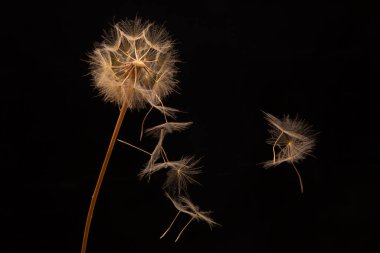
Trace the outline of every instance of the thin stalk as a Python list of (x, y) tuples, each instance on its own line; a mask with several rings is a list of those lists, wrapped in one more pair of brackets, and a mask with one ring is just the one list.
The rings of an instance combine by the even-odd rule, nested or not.
[(291, 159), (291, 163), (296, 172), (298, 176), (299, 181), (301, 190), (301, 194), (302, 193), (304, 192), (303, 187), (302, 179), (300, 174), (298, 170), (294, 164), (292, 160)]
[(181, 212), (182, 211), (178, 211), (178, 212), (173, 220), (169, 226), (166, 230), (161, 236), (160, 239), (161, 239), (166, 235), (173, 225)]
[(142, 152), (151, 156), (152, 154), (147, 151), (132, 144), (122, 140), (118, 139), (117, 139), (118, 141), (129, 146), (134, 148)]
[(175, 241), (176, 242), (177, 242), (181, 235), (184, 231), (194, 219), (194, 218), (193, 216), (190, 220), (184, 227), (180, 232)]
[(127, 110), (128, 106), (127, 102), (124, 102), (119, 114), (108, 148), (98, 179), (93, 193), (90, 205), (87, 216), (85, 228), (83, 238), (82, 244), (81, 253), (85, 253), (86, 251), (87, 244), (90, 228), (91, 223), (95, 206), (100, 189), (111, 155), (122, 123)]
[(153, 109), (153, 105), (146, 114), (143, 119), (141, 126), (140, 137), (140, 141), (142, 140), (144, 129), (144, 125), (147, 117), (152, 110)]

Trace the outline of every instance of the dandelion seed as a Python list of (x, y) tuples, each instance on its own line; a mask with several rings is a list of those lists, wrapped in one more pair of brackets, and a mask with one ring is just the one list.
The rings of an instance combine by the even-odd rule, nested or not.
[(183, 204), (188, 211), (189, 211), (188, 214), (190, 214), (195, 220), (199, 221), (203, 221), (207, 223), (211, 229), (216, 225), (221, 225), (212, 220), (211, 216), (210, 218), (211, 211), (201, 211), (198, 206), (197, 206), (191, 202), (191, 200), (186, 197), (182, 196), (180, 196), (179, 199)]
[(268, 122), (270, 126), (269, 132), (271, 136), (267, 141), (268, 144), (272, 145), (273, 155), (273, 159), (264, 163), (264, 168), (267, 168), (278, 165), (284, 162), (290, 163), (295, 170), (299, 179), (301, 191), (303, 193), (303, 185), (301, 176), (295, 165), (307, 157), (306, 156), (311, 154), (315, 146), (315, 135), (310, 126), (304, 121), (298, 118), (292, 119), (287, 114), (281, 120), (268, 113), (264, 112), (265, 118)]
[(201, 173), (200, 167), (198, 167), (199, 160), (197, 160), (193, 157), (185, 157), (178, 161), (167, 162), (166, 165), (169, 169), (167, 173), (167, 178), (163, 186), (163, 189), (166, 189), (173, 193), (177, 193), (179, 195), (183, 193), (187, 193), (187, 189), (188, 185), (193, 183), (200, 184), (199, 182), (194, 179), (194, 175), (195, 176)]
[(220, 225), (211, 219), (210, 215), (211, 211), (201, 211), (198, 206), (192, 203), (190, 199), (186, 197), (182, 196), (180, 196), (175, 199), (172, 197), (166, 192), (165, 191), (165, 196), (168, 197), (174, 206), (178, 211), (178, 212), (168, 228), (163, 234), (160, 238), (160, 239), (164, 237), (171, 228), (175, 221), (178, 217), (180, 213), (184, 213), (188, 214), (191, 218), (188, 222), (182, 229), (178, 235), (175, 241), (176, 242), (177, 242), (182, 234), (190, 224), (193, 220), (206, 222), (210, 227), (211, 230), (213, 226)]

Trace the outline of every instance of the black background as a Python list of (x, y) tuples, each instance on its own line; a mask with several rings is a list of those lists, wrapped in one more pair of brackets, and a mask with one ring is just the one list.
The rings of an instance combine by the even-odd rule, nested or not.
[[(174, 243), (175, 237), (188, 218), (184, 215), (163, 240), (158, 239), (176, 213), (160, 188), (165, 175), (154, 176), (150, 183), (139, 181), (136, 175), (146, 160), (145, 155), (120, 144), (116, 144), (95, 211), (87, 252), (361, 252), (376, 252), (379, 235), (380, 174), (379, 151), (378, 103), (379, 65), (379, 9), (374, 4), (313, 1), (305, 3), (290, 3), (286, 1), (254, 1), (249, 4), (236, 1), (212, 1), (177, 3), (147, 1), (105, 1), (97, 3), (6, 4), (1, 7), (1, 47), (0, 178), (1, 252), (79, 252), (88, 205), (118, 113), (116, 106), (104, 103), (91, 86), (91, 78), (88, 74), (87, 55), (111, 24), (122, 19), (138, 16), (164, 25), (176, 41), (182, 63), (178, 65), (181, 94), (174, 94), (164, 102), (188, 113), (179, 115), (178, 121), (195, 121), (190, 130), (169, 137), (165, 143), (166, 150), (174, 160), (187, 153), (202, 156), (203, 173), (198, 179), (202, 185), (189, 188), (192, 198), (203, 210), (214, 210), (212, 217), (224, 226), (210, 230), (206, 224), (192, 223), (179, 242)], [(265, 170), (256, 164), (271, 159), (271, 147), (265, 143), (268, 133), (261, 109), (280, 117), (286, 113), (303, 117), (319, 132), (315, 153), (299, 165), (306, 192), (301, 196), (296, 175), (288, 165)], [(138, 129), (144, 111), (127, 113), (120, 137), (137, 144)], [(147, 138), (141, 146), (150, 150), (154, 143)], [(158, 123), (157, 114), (149, 124)]]

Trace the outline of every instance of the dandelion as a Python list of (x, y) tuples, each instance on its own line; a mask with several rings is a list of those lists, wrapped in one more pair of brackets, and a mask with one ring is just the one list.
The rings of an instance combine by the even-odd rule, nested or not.
[(273, 155), (273, 159), (264, 163), (264, 168), (268, 168), (272, 166), (276, 166), (284, 162), (290, 163), (297, 173), (300, 185), (301, 191), (303, 194), (303, 185), (301, 176), (295, 164), (305, 159), (307, 155), (310, 155), (315, 146), (315, 135), (310, 126), (304, 121), (298, 118), (292, 119), (287, 114), (281, 120), (268, 113), (264, 112), (265, 118), (268, 122), (270, 126), (269, 132), (271, 136), (267, 141), (268, 144), (272, 145)]
[(178, 235), (175, 241), (176, 242), (177, 242), (182, 234), (190, 224), (193, 220), (206, 222), (210, 227), (211, 230), (213, 226), (219, 225), (221, 224), (216, 223), (210, 216), (211, 211), (201, 211), (198, 206), (192, 203), (192, 202), (189, 198), (182, 196), (177, 197), (177, 199), (172, 198), (166, 191), (165, 193), (166, 197), (168, 197), (174, 206), (178, 211), (175, 217), (167, 229), (160, 238), (161, 239), (164, 237), (174, 224), (180, 213), (184, 213), (188, 214), (191, 218), (188, 222), (182, 229)]
[(178, 73), (174, 63), (178, 62), (176, 54), (173, 48), (173, 43), (165, 29), (148, 22), (144, 22), (139, 19), (128, 20), (117, 23), (113, 28), (105, 37), (105, 41), (98, 46), (90, 56), (91, 72), (95, 82), (95, 86), (103, 96), (105, 101), (116, 103), (120, 107), (126, 102), (130, 109), (145, 107), (146, 103), (162, 111), (166, 111), (162, 104), (162, 99), (176, 89), (177, 81), (174, 74)]
[[(148, 22), (144, 22), (139, 19), (122, 21), (114, 25), (110, 32), (104, 36), (104, 41), (98, 45), (90, 56), (90, 68), (93, 78), (95, 87), (103, 97), (106, 102), (111, 102), (119, 106), (120, 111), (96, 185), (91, 201), (87, 216), (83, 237), (81, 253), (85, 253), (93, 213), (99, 192), (121, 125), (128, 108), (129, 110), (143, 108), (147, 104), (163, 113), (166, 121), (168, 116), (172, 116), (178, 110), (164, 106), (161, 100), (175, 90), (177, 82), (175, 78), (177, 71), (175, 65), (177, 58), (172, 41), (164, 28)], [(157, 159), (162, 150), (159, 144), (156, 150), (151, 154), (151, 158), (149, 164), (153, 164)]]

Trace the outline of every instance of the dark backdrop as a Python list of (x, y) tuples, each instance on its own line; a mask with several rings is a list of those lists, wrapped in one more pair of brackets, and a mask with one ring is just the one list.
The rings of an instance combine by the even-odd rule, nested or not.
[[(88, 75), (87, 55), (111, 24), (125, 18), (141, 17), (164, 25), (175, 40), (182, 62), (178, 65), (181, 94), (173, 94), (165, 103), (187, 112), (179, 115), (179, 121), (191, 120), (195, 123), (190, 130), (169, 137), (165, 145), (170, 157), (178, 158), (185, 154), (202, 155), (203, 174), (197, 178), (202, 185), (189, 188), (192, 198), (203, 210), (214, 210), (212, 217), (224, 226), (210, 230), (206, 224), (192, 223), (179, 242), (174, 243), (175, 236), (187, 220), (185, 214), (163, 240), (158, 239), (176, 213), (160, 188), (164, 175), (153, 177), (150, 183), (139, 181), (136, 175), (146, 160), (143, 154), (120, 144), (116, 145), (95, 211), (87, 252), (362, 252), (376, 252), (379, 230), (380, 176), (378, 125), (379, 109), (377, 88), (379, 81), (379, 10), (376, 5), (315, 1), (298, 4), (287, 1), (254, 1), (249, 4), (236, 1), (205, 1), (201, 2), (111, 1), (85, 4), (53, 3), (45, 4), (3, 4), (1, 8), (1, 76), (0, 147), (1, 181), (0, 186), (1, 252), (79, 252), (85, 219), (92, 192), (118, 113), (116, 106), (103, 103), (91, 86), (91, 79)], [(301, 196), (296, 175), (288, 165), (265, 170), (258, 163), (271, 159), (271, 147), (264, 142), (269, 135), (261, 110), (280, 116), (286, 113), (301, 116), (319, 132), (314, 157), (310, 157), (298, 166), (304, 181), (305, 193)], [(128, 112), (120, 136), (137, 144), (138, 127), (144, 112)], [(154, 144), (147, 139), (142, 146), (148, 149)]]

